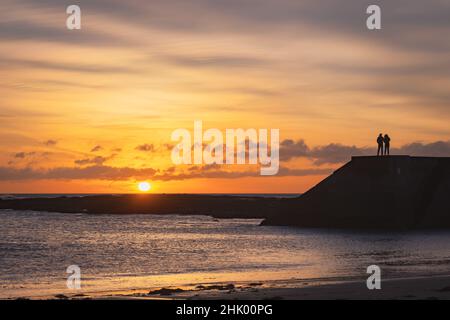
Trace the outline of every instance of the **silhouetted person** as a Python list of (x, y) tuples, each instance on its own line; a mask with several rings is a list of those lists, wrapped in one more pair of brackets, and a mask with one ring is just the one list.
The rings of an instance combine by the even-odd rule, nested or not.
[(385, 135), (383, 139), (385, 148), (384, 153), (385, 155), (389, 155), (390, 151), (390, 140), (391, 140), (388, 134), (385, 134)]
[(383, 147), (384, 139), (382, 133), (380, 133), (377, 139), (378, 147), (377, 156), (383, 155)]

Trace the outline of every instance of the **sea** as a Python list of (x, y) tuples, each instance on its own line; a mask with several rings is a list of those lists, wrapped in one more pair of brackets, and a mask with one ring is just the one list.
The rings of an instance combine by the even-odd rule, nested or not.
[[(164, 287), (185, 287), (217, 283), (262, 283), (268, 286), (292, 286), (300, 283), (311, 285), (323, 283), (360, 280), (368, 277), (367, 268), (372, 265), (380, 266), (382, 279), (421, 277), (450, 275), (450, 231), (382, 232), (347, 231), (328, 229), (305, 229), (289, 227), (260, 226), (262, 219), (218, 219), (206, 216), (167, 215), (163, 216), (134, 214), (112, 215), (75, 214), (8, 210), (0, 210), (0, 298), (41, 297), (80, 292), (90, 294), (128, 292)], [(80, 269), (81, 289), (75, 289), (66, 287), (71, 265)], [(24, 195), (9, 195), (6, 197), (20, 197)]]

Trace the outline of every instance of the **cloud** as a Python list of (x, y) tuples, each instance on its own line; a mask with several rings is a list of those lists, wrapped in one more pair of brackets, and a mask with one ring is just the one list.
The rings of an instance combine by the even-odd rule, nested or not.
[(3, 122), (8, 122), (15, 118), (22, 118), (26, 117), (31, 118), (45, 118), (54, 117), (58, 116), (58, 114), (50, 112), (45, 112), (41, 110), (38, 111), (34, 110), (23, 110), (16, 108), (11, 108), (3, 106), (1, 106), (0, 121)]
[[(341, 164), (350, 161), (352, 156), (367, 156), (376, 155), (376, 148), (364, 146), (346, 145), (338, 143), (331, 143), (326, 145), (310, 147), (303, 139), (295, 141), (292, 139), (286, 139), (280, 142), (280, 147), (279, 151), (280, 161), (285, 162), (298, 158), (303, 158), (311, 160), (315, 166), (320, 166), (326, 164)], [(417, 142), (405, 145), (395, 148), (391, 148), (391, 155), (425, 156), (446, 157), (450, 157), (450, 141), (436, 141), (438, 142), (427, 143)], [(203, 172), (211, 168), (207, 166), (199, 167), (195, 166), (190, 168), (191, 171), (202, 168)], [(249, 146), (246, 140), (244, 155), (247, 156), (249, 151)], [(209, 145), (204, 144), (202, 148), (208, 150)], [(227, 146), (223, 145), (223, 153), (225, 154)]]
[(91, 152), (97, 152), (102, 150), (103, 149), (102, 146), (98, 145), (97, 145), (91, 149)]
[[(245, 171), (230, 171), (222, 169), (227, 166), (210, 165), (212, 166), (199, 167), (191, 168), (186, 172), (180, 173), (174, 173), (173, 170), (169, 171), (165, 171), (155, 175), (152, 179), (156, 180), (166, 181), (196, 179), (236, 179), (250, 177), (260, 177), (260, 171), (253, 168)], [(327, 175), (333, 172), (333, 169), (329, 168), (296, 169), (281, 167), (278, 172), (278, 174), (272, 177), (295, 176)]]
[(290, 139), (285, 139), (287, 140), (283, 140), (280, 144), (280, 160), (283, 161), (287, 161), (293, 158), (299, 157), (303, 157), (307, 156), (309, 152), (309, 148), (304, 141), (305, 140), (299, 140), (295, 142), (294, 140)]
[(431, 143), (425, 143), (417, 142), (405, 145), (398, 149), (393, 148), (393, 152), (399, 154), (405, 154), (417, 156), (441, 157), (450, 157), (450, 141), (438, 141)]
[[(447, 41), (441, 41), (440, 37), (430, 36), (437, 31), (449, 30), (450, 3), (440, 0), (428, 0), (425, 8), (422, 0), (377, 1), (382, 9), (382, 17), (385, 28), (374, 34), (368, 34), (365, 24), (365, 9), (373, 2), (366, 0), (349, 0), (345, 1), (327, 0), (318, 1), (312, 0), (274, 0), (270, 1), (252, 0), (229, 0), (225, 1), (195, 0), (186, 1), (178, 0), (148, 2), (144, 0), (128, 2), (116, 0), (80, 0), (79, 4), (84, 12), (90, 13), (88, 17), (105, 17), (114, 24), (130, 26), (139, 29), (163, 32), (206, 35), (236, 34), (265, 37), (269, 34), (282, 36), (288, 32), (308, 30), (312, 33), (342, 34), (383, 44), (388, 46), (427, 52), (448, 52), (450, 45)], [(61, 2), (57, 0), (39, 1), (39, 8), (35, 4), (35, 0), (21, 0), (19, 5), (28, 4), (29, 14), (20, 21), (6, 21), (0, 28), (0, 37), (8, 39), (38, 39), (52, 41), (60, 41), (99, 45), (121, 43), (129, 46), (133, 42), (134, 38), (93, 30), (70, 33), (70, 38), (64, 28), (50, 27), (38, 22), (42, 13), (54, 12), (55, 21), (61, 20)]]
[(47, 146), (53, 146), (57, 144), (57, 141), (55, 140), (49, 139), (51, 140), (44, 141), (43, 143)]
[[(75, 164), (82, 167), (57, 167), (46, 170), (42, 169), (5, 167), (0, 167), (0, 180), (50, 179), (92, 179), (115, 180), (127, 180), (135, 178), (145, 178), (163, 181), (181, 180), (207, 178), (235, 179), (245, 177), (259, 177), (259, 171), (253, 166), (247, 170), (241, 171), (232, 171), (228, 165), (217, 165), (191, 166), (182, 171), (177, 171), (177, 167), (171, 167), (165, 170), (158, 170), (151, 168), (112, 167), (103, 164), (117, 155), (113, 154), (107, 157), (99, 156), (74, 160)], [(280, 160), (285, 161), (297, 158), (305, 158), (311, 160), (314, 165), (321, 166), (325, 164), (340, 164), (349, 161), (352, 156), (365, 155), (374, 155), (376, 152), (375, 148), (351, 146), (333, 143), (322, 146), (309, 147), (303, 140), (294, 141), (290, 138), (281, 142), (280, 149)], [(425, 156), (446, 157), (450, 156), (450, 141), (439, 141), (430, 143), (416, 142), (391, 149), (391, 154), (396, 154), (416, 156)], [(289, 168), (285, 166), (281, 166), (276, 177), (287, 176), (326, 175), (332, 172), (333, 168)], [(34, 152), (19, 152), (13, 155), (17, 159), (24, 159), (38, 154)], [(152, 145), (140, 145), (145, 152), (153, 149)]]
[(15, 154), (14, 153), (14, 158), (23, 159), (27, 157), (32, 156), (36, 154), (36, 152), (19, 152)]
[[(252, 0), (232, 0), (222, 1), (200, 0), (191, 0), (187, 2), (183, 0), (155, 1), (151, 3), (144, 0), (138, 0), (130, 2), (115, 0), (80, 0), (79, 3), (83, 11), (93, 15), (105, 16), (116, 23), (126, 23), (140, 28), (193, 33), (239, 32), (265, 35), (267, 32), (284, 30), (290, 26), (299, 26), (305, 24), (312, 28), (322, 29), (328, 32), (343, 32), (353, 34), (367, 34), (367, 30), (360, 25), (365, 22), (365, 9), (373, 2), (366, 0), (349, 0), (345, 1), (325, 0), (318, 2), (314, 0), (274, 0), (270, 1)], [(399, 37), (399, 31), (408, 30), (416, 30), (419, 26), (427, 30), (449, 26), (448, 18), (450, 9), (448, 2), (440, 0), (428, 0), (426, 8), (421, 0), (402, 0), (394, 1), (378, 0), (377, 4), (381, 5), (384, 22), (395, 31), (386, 41), (399, 38), (405, 46), (414, 38), (423, 38), (424, 34), (417, 34), (413, 37)], [(45, 12), (53, 10), (57, 13), (62, 3), (58, 0), (41, 0), (38, 7), (34, 6), (29, 16), (38, 15), (41, 10)], [(29, 28), (22, 30), (17, 27), (8, 33), (23, 37), (30, 34), (35, 37), (48, 34), (50, 30), (41, 31), (41, 28)], [(95, 33), (91, 35), (87, 32), (79, 36), (76, 40), (101, 41), (103, 34)], [(64, 41), (62, 35), (67, 33), (54, 33), (56, 28), (52, 28), (52, 36)], [(31, 6), (35, 5), (35, 0), (21, 0), (21, 4), (25, 3)], [(109, 42), (116, 40), (107, 38), (108, 34), (104, 34), (103, 41)]]
[(18, 152), (12, 155), (14, 159), (14, 161), (10, 160), (9, 162), (8, 160), (8, 165), (12, 165), (20, 163), (24, 163), (22, 162), (26, 160), (29, 166), (38, 162), (38, 159), (40, 159), (39, 161), (43, 161), (48, 160), (48, 157), (52, 154), (49, 152), (40, 152), (33, 151), (29, 152)]
[[(280, 147), (280, 160), (284, 161), (288, 161), (295, 158), (306, 158), (312, 160), (315, 165), (332, 164), (337, 164), (344, 163), (350, 160), (352, 156), (376, 155), (376, 149), (371, 147), (363, 147), (351, 146), (333, 143), (327, 145), (310, 148), (302, 139), (295, 142), (289, 139), (281, 142)], [(427, 143), (417, 142), (404, 145), (400, 147), (391, 149), (391, 155), (425, 156), (446, 157), (450, 157), (450, 141), (436, 141), (438, 142)]]
[[(178, 172), (174, 166), (164, 170), (149, 168), (114, 167), (104, 165), (104, 162), (115, 156), (115, 154), (108, 157), (98, 157), (76, 160), (75, 163), (79, 165), (91, 165), (84, 167), (57, 167), (46, 170), (42, 169), (5, 167), (0, 167), (0, 181), (41, 179), (72, 180), (82, 179), (91, 180), (110, 180), (151, 179), (155, 181), (172, 181), (192, 179), (236, 179), (246, 177), (259, 177), (259, 171), (254, 167), (244, 171), (230, 171), (226, 165), (191, 166), (184, 171)], [(285, 161), (295, 158), (308, 158), (316, 165), (343, 163), (350, 160), (352, 155), (375, 155), (375, 148), (349, 146), (332, 143), (324, 146), (308, 147), (303, 140), (296, 141), (288, 139), (281, 142), (280, 154), (287, 153), (282, 157)], [(393, 148), (391, 154), (402, 154), (414, 156), (450, 157), (450, 141), (438, 141), (430, 143), (416, 142), (404, 145), (398, 148)], [(332, 172), (334, 168), (289, 168), (281, 165), (278, 174), (274, 177), (295, 176), (327, 175)], [(14, 155), (18, 158), (23, 158), (34, 153), (21, 152)]]
[(97, 156), (92, 158), (88, 158), (80, 159), (74, 161), (75, 164), (83, 166), (84, 165), (94, 164), (97, 165), (101, 165), (105, 162), (115, 157), (116, 156), (114, 153), (113, 155), (106, 157), (101, 156)]
[(176, 145), (171, 143), (164, 143), (162, 146), (165, 150), (170, 151), (175, 148)]
[(141, 144), (143, 145), (139, 145), (134, 149), (136, 150), (146, 152), (153, 152), (155, 150), (155, 146), (152, 144)]
[[(254, 168), (244, 171), (231, 171), (225, 170), (226, 166), (207, 166), (206, 171), (201, 167), (183, 172), (176, 172), (175, 166), (163, 171), (152, 168), (144, 168), (114, 167), (102, 165), (94, 165), (85, 167), (58, 167), (45, 170), (44, 169), (22, 168), (0, 167), (0, 181), (35, 180), (105, 180), (114, 181), (136, 179), (150, 179), (154, 181), (177, 181), (191, 179), (203, 179), (207, 178), (226, 179), (236, 179), (246, 177), (261, 177), (258, 170)], [(281, 167), (278, 174), (274, 177), (292, 176), (326, 175), (332, 172), (332, 168), (293, 169)]]
[(135, 69), (131, 67), (94, 64), (85, 64), (72, 62), (70, 63), (62, 63), (53, 61), (35, 60), (24, 59), (8, 58), (0, 58), (0, 65), (4, 68), (20, 67), (28, 69), (32, 68), (35, 69), (46, 69), (56, 71), (60, 71), (82, 73), (108, 74), (129, 73), (134, 73), (141, 72), (141, 69)]
[(162, 58), (171, 64), (188, 67), (221, 67), (225, 68), (244, 67), (251, 67), (256, 66), (260, 67), (264, 66), (267, 67), (269, 60), (259, 58), (255, 57), (232, 55), (212, 56), (193, 56), (171, 55), (167, 55)]
[[(39, 21), (41, 10), (36, 10), (24, 16), (15, 21), (0, 21), (0, 38), (4, 41), (11, 40), (15, 41), (20, 40), (37, 40), (49, 42), (72, 44), (76, 43), (80, 45), (93, 45), (97, 46), (110, 47), (137, 44), (129, 38), (122, 37), (103, 32), (99, 32), (91, 29), (87, 32), (83, 30), (69, 33), (64, 24), (64, 15), (62, 19), (56, 15), (49, 17), (49, 21), (63, 21), (61, 27), (57, 27), (47, 26), (43, 23)], [(53, 8), (63, 12), (64, 8), (61, 4), (55, 2)], [(28, 18), (30, 20), (24, 20)]]
[(46, 170), (29, 168), (16, 168), (0, 167), (0, 180), (4, 181), (25, 180), (40, 180), (44, 179), (55, 180), (77, 180), (81, 179), (92, 180), (123, 180), (148, 178), (155, 174), (156, 170), (151, 168), (138, 169), (125, 167), (114, 167), (98, 165), (79, 168), (81, 167), (59, 167)]
[(362, 147), (351, 146), (347, 146), (340, 144), (336, 144), (332, 143), (325, 146), (316, 147), (310, 150), (307, 157), (314, 159), (314, 164), (318, 165), (327, 164), (335, 164), (342, 163), (346, 162), (350, 160), (351, 156), (357, 156), (374, 154), (374, 149)]
[[(327, 0), (318, 1), (312, 0), (232, 0), (222, 1), (200, 0), (137, 1), (103, 0), (78, 0), (83, 12), (83, 28), (75, 33), (65, 30), (63, 23), (66, 16), (60, 0), (41, 0), (37, 5), (35, 0), (6, 1), (4, 12), (20, 11), (24, 14), (0, 21), (0, 39), (15, 45), (19, 39), (37, 42), (64, 42), (71, 48), (76, 46), (102, 50), (101, 45), (113, 45), (131, 52), (134, 59), (124, 58), (124, 65), (106, 64), (104, 59), (90, 64), (44, 59), (42, 54), (32, 59), (20, 59), (16, 56), (2, 58), (4, 67), (38, 68), (81, 73), (86, 73), (86, 77), (102, 74), (123, 74), (153, 72), (154, 64), (181, 66), (195, 70), (211, 67), (220, 72), (240, 68), (245, 72), (248, 67), (256, 67), (259, 75), (271, 80), (263, 84), (249, 81), (244, 84), (236, 83), (235, 88), (226, 88), (231, 82), (219, 83), (216, 90), (228, 90), (240, 94), (263, 95), (276, 93), (280, 95), (296, 95), (291, 88), (284, 88), (284, 79), (291, 84), (297, 81), (299, 72), (312, 84), (307, 98), (315, 97), (315, 91), (326, 87), (327, 91), (354, 91), (358, 93), (377, 94), (409, 110), (413, 108), (431, 112), (435, 110), (447, 112), (449, 96), (445, 80), (449, 78), (449, 57), (450, 43), (442, 35), (450, 33), (450, 5), (448, 1), (429, 0), (425, 7), (422, 0), (377, 1), (382, 8), (383, 30), (371, 33), (365, 28), (366, 8), (371, 2), (367, 0), (349, 0), (345, 1)], [(170, 88), (183, 86), (167, 80), (161, 73), (161, 82), (171, 83)], [(316, 73), (323, 73), (324, 77), (315, 85)], [(334, 83), (323, 83), (332, 78)], [(90, 86), (80, 81), (80, 86)], [(152, 59), (148, 59), (149, 47)]]

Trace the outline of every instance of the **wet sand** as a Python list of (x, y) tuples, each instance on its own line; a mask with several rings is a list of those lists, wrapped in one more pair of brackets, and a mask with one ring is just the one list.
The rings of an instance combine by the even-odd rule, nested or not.
[(346, 300), (389, 299), (430, 299), (434, 300), (441, 299), (450, 299), (450, 277), (440, 277), (436, 278), (402, 279), (382, 281), (381, 290), (371, 290), (367, 289), (366, 282), (362, 281), (348, 282), (310, 286), (291, 288), (249, 288), (232, 292), (220, 293), (209, 293), (194, 295), (191, 299), (241, 299), (272, 300), (276, 299), (291, 300)]
[(60, 295), (40, 297), (36, 299), (74, 299), (127, 300), (131, 299), (148, 300), (172, 299), (179, 300), (308, 300), (371, 300), (375, 299), (394, 300), (450, 300), (450, 276), (437, 276), (424, 278), (391, 279), (382, 281), (380, 290), (368, 290), (364, 280), (329, 283), (312, 283), (305, 281), (298, 281), (278, 283), (259, 282), (251, 283), (198, 284), (190, 287), (159, 288), (146, 291), (138, 290), (133, 290), (118, 292), (103, 292), (68, 295)]

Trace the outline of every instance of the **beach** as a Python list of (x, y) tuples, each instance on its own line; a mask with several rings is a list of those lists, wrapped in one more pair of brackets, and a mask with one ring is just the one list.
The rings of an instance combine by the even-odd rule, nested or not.
[(382, 282), (381, 290), (368, 290), (364, 280), (329, 283), (324, 282), (317, 284), (306, 281), (296, 281), (264, 282), (251, 283), (247, 282), (198, 285), (187, 287), (160, 288), (149, 290), (134, 290), (111, 292), (93, 292), (86, 294), (75, 293), (66, 295), (62, 294), (35, 297), (32, 299), (45, 300), (49, 299), (80, 300), (86, 299), (111, 300), (196, 300), (373, 300), (450, 300), (450, 276), (436, 276), (438, 277), (417, 278), (388, 279)]

